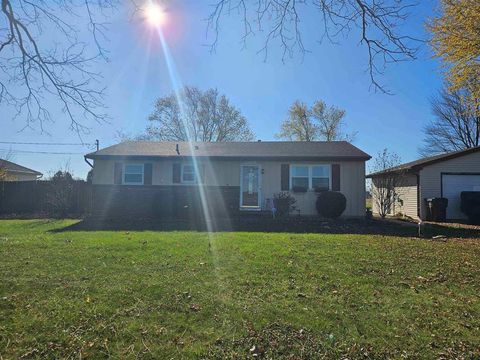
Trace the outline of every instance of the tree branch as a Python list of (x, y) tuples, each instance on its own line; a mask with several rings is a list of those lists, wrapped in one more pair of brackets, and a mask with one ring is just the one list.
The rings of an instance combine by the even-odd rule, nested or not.
[[(213, 52), (218, 44), (222, 18), (230, 16), (234, 13), (240, 14), (241, 20), (244, 26), (243, 41), (257, 33), (262, 33), (264, 38), (263, 46), (258, 50), (267, 58), (269, 49), (273, 42), (277, 42), (282, 50), (282, 62), (287, 56), (292, 57), (296, 51), (303, 55), (307, 52), (303, 40), (303, 32), (312, 30), (301, 28), (302, 19), (313, 11), (317, 11), (321, 17), (321, 40), (325, 37), (333, 43), (338, 35), (347, 35), (353, 30), (357, 30), (360, 43), (365, 45), (367, 50), (368, 62), (367, 68), (373, 88), (385, 92), (389, 92), (378, 80), (388, 63), (415, 59), (419, 40), (407, 35), (401, 35), (399, 28), (408, 17), (408, 10), (416, 4), (412, 3), (406, 5), (396, 0), (375, 1), (371, 0), (314, 0), (310, 2), (298, 0), (217, 0), (208, 18), (207, 32), (213, 32), (213, 40), (210, 45)], [(252, 22), (257, 22), (258, 30), (253, 32)]]
[[(84, 0), (82, 4), (72, 0), (57, 1), (54, 6), (47, 0), (1, 0), (0, 21), (0, 105), (13, 107), (15, 113), (14, 118), (22, 117), (25, 121), (25, 127), (32, 128), (37, 124), (43, 132), (45, 122), (52, 121), (49, 99), (56, 99), (60, 104), (60, 108), (70, 121), (70, 127), (80, 135), (89, 131), (84, 123), (85, 119), (101, 122), (108, 118), (103, 111), (104, 88), (98, 86), (101, 79), (100, 74), (89, 69), (100, 59), (106, 60), (105, 51), (101, 44), (100, 38), (105, 38), (105, 24), (96, 19), (104, 10), (115, 7), (117, 0)], [(72, 24), (85, 17), (96, 49), (92, 49), (79, 40), (77, 34), (83, 32)], [(59, 40), (52, 42), (52, 31)]]

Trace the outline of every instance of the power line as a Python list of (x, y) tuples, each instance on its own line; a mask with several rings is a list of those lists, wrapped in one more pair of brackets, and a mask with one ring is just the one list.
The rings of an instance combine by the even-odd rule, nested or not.
[(85, 155), (84, 153), (66, 152), (58, 152), (38, 151), (19, 150), (7, 149), (0, 149), (0, 151), (10, 152), (15, 153), (36, 154), (46, 154), (65, 155)]
[(92, 143), (57, 143), (37, 142), (22, 142), (4, 141), (0, 141), (0, 144), (4, 144), (21, 145), (47, 145), (60, 146), (64, 145), (69, 146), (93, 146), (96, 144)]

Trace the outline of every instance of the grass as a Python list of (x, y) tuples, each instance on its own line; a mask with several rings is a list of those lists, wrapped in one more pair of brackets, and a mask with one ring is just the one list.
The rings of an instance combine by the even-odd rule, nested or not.
[(480, 240), (458, 240), (435, 242), (404, 237), (345, 234), (308, 234), (228, 232), (209, 234), (198, 232), (112, 231), (51, 231), (71, 225), (74, 221), (10, 220), (0, 222), (0, 358), (182, 358), (243, 358), (247, 357), (334, 358), (447, 358), (480, 356)]

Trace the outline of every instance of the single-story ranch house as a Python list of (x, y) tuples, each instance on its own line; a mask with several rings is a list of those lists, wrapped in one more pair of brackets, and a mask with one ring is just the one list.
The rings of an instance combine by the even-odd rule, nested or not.
[[(452, 220), (463, 220), (467, 217), (460, 211), (460, 192), (465, 191), (480, 191), (480, 147), (470, 149), (433, 156), (406, 163), (388, 170), (386, 172), (402, 172), (401, 186), (394, 190), (399, 195), (400, 201), (396, 201), (390, 209), (391, 216), (400, 213), (415, 219), (426, 220), (427, 210), (425, 199), (439, 197), (448, 198), (447, 219)], [(367, 177), (372, 178), (372, 186), (375, 186), (375, 180), (385, 172), (369, 174)], [(378, 214), (375, 197), (372, 201), (373, 213)]]
[(86, 161), (93, 160), (93, 191), (94, 213), (101, 215), (149, 215), (153, 212), (160, 216), (171, 217), (181, 217), (187, 212), (207, 210), (215, 216), (230, 216), (241, 212), (270, 210), (274, 194), (285, 191), (290, 192), (297, 201), (296, 215), (316, 215), (316, 192), (324, 190), (340, 191), (348, 199), (344, 217), (362, 217), (365, 213), (365, 163), (371, 157), (348, 142), (244, 142), (208, 143), (131, 141), (122, 143), (85, 155)]

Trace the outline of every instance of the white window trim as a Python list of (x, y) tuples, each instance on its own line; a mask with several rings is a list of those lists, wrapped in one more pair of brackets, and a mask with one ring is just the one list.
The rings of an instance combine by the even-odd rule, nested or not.
[[(132, 185), (139, 186), (144, 185), (144, 174), (144, 164), (142, 163), (125, 163), (123, 164), (122, 179), (122, 184), (125, 185)], [(142, 178), (141, 184), (140, 182), (126, 182), (125, 179), (126, 171), (126, 167), (130, 165), (134, 165), (136, 166), (140, 165), (142, 169), (142, 174), (141, 172)]]
[[(332, 187), (332, 175), (331, 164), (289, 164), (289, 188), (291, 192), (293, 187), (292, 185), (293, 181), (292, 182), (292, 178), (296, 177), (297, 178), (306, 178), (307, 176), (293, 176), (293, 167), (306, 167), (308, 168), (308, 187), (307, 191), (315, 191), (315, 190), (312, 185), (313, 181), (313, 172), (311, 168), (319, 166), (317, 167), (323, 166), (328, 167), (329, 171), (329, 189), (327, 190), (331, 191)], [(320, 177), (318, 178), (322, 178), (324, 177)]]
[[(193, 184), (198, 183), (198, 176), (195, 165), (194, 164), (186, 163), (182, 163), (181, 166), (181, 179), (180, 179), (182, 184)], [(193, 168), (193, 170), (194, 180), (184, 180), (184, 167), (187, 166), (192, 166)]]

